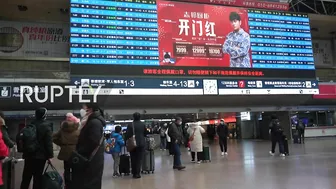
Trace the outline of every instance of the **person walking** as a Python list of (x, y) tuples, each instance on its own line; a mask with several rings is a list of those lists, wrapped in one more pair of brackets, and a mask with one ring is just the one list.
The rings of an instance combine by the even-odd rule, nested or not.
[(296, 129), (298, 133), (299, 137), (299, 141), (300, 145), (302, 142), (304, 145), (305, 138), (305, 134), (304, 136), (305, 130), (305, 125), (302, 120), (299, 120), (297, 124)]
[(146, 143), (145, 139), (147, 132), (145, 124), (141, 121), (141, 114), (137, 112), (136, 111), (133, 115), (133, 123), (131, 124), (127, 127), (126, 136), (126, 141), (135, 135), (136, 144), (136, 148), (132, 151), (130, 152), (131, 158), (131, 164), (132, 174), (134, 179), (138, 179), (141, 178), (141, 167), (144, 154), (145, 147), (145, 143)]
[(275, 148), (277, 143), (279, 144), (279, 149), (280, 155), (281, 157), (285, 157), (284, 147), (283, 134), (283, 129), (281, 126), (279, 119), (274, 115), (271, 116), (271, 121), (269, 125), (270, 135), (271, 133), (272, 149), (271, 147), (270, 155), (274, 156), (275, 152)]
[(33, 189), (42, 189), (42, 175), (45, 167), (46, 161), (52, 159), (54, 155), (53, 153), (52, 134), (52, 129), (50, 124), (46, 120), (47, 113), (47, 109), (42, 107), (35, 111), (35, 120), (30, 124), (36, 129), (35, 132), (37, 133), (30, 133), (36, 136), (36, 142), (29, 141), (32, 143), (24, 143), (23, 146), (35, 146), (36, 151), (32, 152), (33, 151), (23, 151), (24, 166), (23, 171), (21, 184), (20, 189), (28, 189), (33, 176)]
[(174, 169), (182, 170), (186, 168), (186, 167), (182, 165), (181, 158), (181, 156), (180, 145), (183, 144), (184, 140), (182, 124), (182, 118), (178, 117), (177, 117), (173, 123), (169, 126), (168, 135), (170, 136), (173, 150), (174, 155), (174, 159), (173, 168)]
[[(86, 103), (80, 112), (85, 112), (85, 115), (81, 113), (83, 117), (81, 121), (80, 129), (80, 133), (78, 139), (75, 152), (74, 152), (70, 159), (72, 163), (72, 172), (71, 179), (72, 177), (71, 185), (66, 189), (102, 189), (102, 179), (104, 167), (104, 147), (103, 143), (104, 137), (103, 133), (106, 122), (103, 116), (104, 112), (99, 108), (98, 104), (94, 103)], [(81, 159), (78, 157), (83, 157), (91, 161), (80, 161), (80, 164), (76, 165), (74, 160)]]
[(221, 151), (221, 155), (224, 156), (224, 155), (228, 155), (227, 148), (227, 140), (229, 132), (229, 130), (227, 124), (226, 124), (224, 119), (221, 119), (220, 123), (217, 127), (217, 134), (219, 138), (219, 142)]
[(189, 139), (190, 143), (191, 154), (192, 160), (190, 160), (194, 163), (196, 162), (195, 160), (195, 156), (197, 156), (197, 162), (199, 165), (202, 161), (203, 143), (202, 134), (206, 132), (205, 131), (198, 123), (191, 123), (187, 131), (190, 137)]

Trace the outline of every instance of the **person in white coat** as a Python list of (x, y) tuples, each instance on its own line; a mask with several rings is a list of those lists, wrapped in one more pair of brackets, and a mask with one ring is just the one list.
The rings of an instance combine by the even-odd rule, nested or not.
[(205, 131), (199, 124), (200, 123), (191, 123), (187, 131), (190, 137), (189, 139), (190, 143), (191, 154), (192, 158), (192, 162), (195, 162), (195, 155), (197, 155), (197, 163), (201, 163), (202, 162), (202, 158), (201, 158), (203, 150), (203, 143), (202, 134), (206, 132)]
[(169, 137), (168, 132), (169, 126), (168, 128), (167, 124), (164, 125), (167, 127), (166, 132), (167, 146), (169, 153), (170, 156), (174, 155), (173, 154), (172, 145), (170, 135)]

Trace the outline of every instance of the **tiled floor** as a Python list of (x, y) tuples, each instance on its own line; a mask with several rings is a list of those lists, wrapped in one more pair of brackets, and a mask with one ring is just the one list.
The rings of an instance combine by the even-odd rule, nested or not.
[[(103, 181), (103, 189), (112, 189), (116, 188), (131, 189), (336, 189), (336, 138), (330, 138), (326, 139), (313, 139), (307, 140), (305, 145), (296, 144), (290, 146), (291, 150), (290, 156), (283, 158), (277, 156), (271, 157), (267, 154), (271, 147), (268, 141), (245, 141), (241, 142), (233, 141), (229, 141), (229, 155), (225, 157), (220, 156), (219, 146), (211, 146), (212, 152), (212, 162), (198, 165), (190, 163), (190, 156), (184, 151), (183, 160), (188, 168), (184, 171), (176, 171), (172, 170), (172, 157), (167, 156), (167, 152), (157, 151), (155, 160), (156, 164), (156, 169), (155, 174), (149, 175), (143, 175), (142, 179), (134, 180), (130, 177), (116, 178), (112, 178), (112, 169), (113, 159), (107, 154), (106, 159)], [(57, 163), (57, 167), (61, 168), (61, 164)]]
[(175, 171), (171, 169), (172, 165), (172, 159), (164, 153), (159, 151), (156, 154), (156, 171), (154, 175), (144, 175), (142, 179), (138, 180), (134, 180), (128, 177), (115, 179), (112, 178), (112, 159), (107, 156), (106, 161), (103, 189), (118, 188), (133, 189), (233, 189), (325, 189), (336, 189), (336, 138), (330, 139), (307, 140), (305, 145), (291, 145), (291, 155), (285, 158), (281, 158), (277, 156), (271, 157), (267, 154), (271, 145), (267, 142), (261, 141), (247, 141), (241, 142), (231, 141), (229, 145), (229, 155), (221, 158), (218, 146), (212, 146), (212, 162), (199, 165), (190, 163), (190, 159), (186, 152), (183, 159), (187, 168), (185, 171)]

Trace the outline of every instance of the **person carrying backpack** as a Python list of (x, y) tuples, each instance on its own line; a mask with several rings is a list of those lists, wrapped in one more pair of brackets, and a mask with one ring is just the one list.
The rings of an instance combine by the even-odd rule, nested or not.
[(47, 161), (53, 158), (54, 154), (53, 154), (52, 131), (51, 125), (46, 121), (47, 109), (45, 108), (40, 108), (35, 111), (35, 120), (31, 122), (31, 124), (26, 125), (19, 133), (17, 137), (17, 143), (18, 151), (23, 153), (24, 167), (22, 176), (22, 180), (20, 189), (28, 189), (30, 184), (31, 179), (33, 176), (33, 189), (42, 189), (42, 181), (44, 168)]
[(122, 130), (121, 126), (116, 126), (115, 128), (115, 132), (113, 133), (111, 138), (107, 139), (107, 144), (110, 148), (110, 152), (114, 161), (114, 170), (113, 177), (119, 177), (120, 175), (119, 171), (120, 159), (120, 155), (122, 147), (126, 144), (125, 143), (121, 134), (121, 130)]
[(271, 121), (269, 125), (270, 133), (271, 134), (272, 148), (270, 152), (269, 151), (270, 155), (274, 156), (275, 152), (276, 143), (280, 144), (279, 145), (279, 149), (280, 155), (281, 157), (285, 157), (284, 147), (283, 134), (283, 129), (278, 118), (274, 115), (271, 116)]

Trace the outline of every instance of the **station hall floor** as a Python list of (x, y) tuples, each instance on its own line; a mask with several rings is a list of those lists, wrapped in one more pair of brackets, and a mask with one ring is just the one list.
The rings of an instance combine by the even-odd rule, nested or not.
[[(228, 156), (222, 157), (218, 145), (211, 145), (212, 161), (208, 163), (194, 164), (190, 162), (190, 154), (184, 149), (183, 156), (183, 161), (187, 168), (183, 171), (172, 170), (172, 157), (168, 156), (166, 151), (155, 151), (155, 157), (156, 169), (154, 174), (142, 175), (141, 179), (132, 180), (131, 176), (118, 178), (112, 178), (113, 168), (113, 161), (110, 155), (106, 154), (105, 159), (105, 167), (103, 179), (103, 189), (204, 189), (336, 189), (336, 138), (320, 139), (306, 139), (306, 144), (290, 144), (290, 156), (283, 158), (277, 155), (273, 157), (269, 155), (270, 145), (270, 141), (244, 140), (240, 142), (235, 140), (230, 140), (228, 147)], [(56, 167), (62, 172), (62, 163), (55, 160)], [(278, 153), (278, 145), (276, 151)]]

